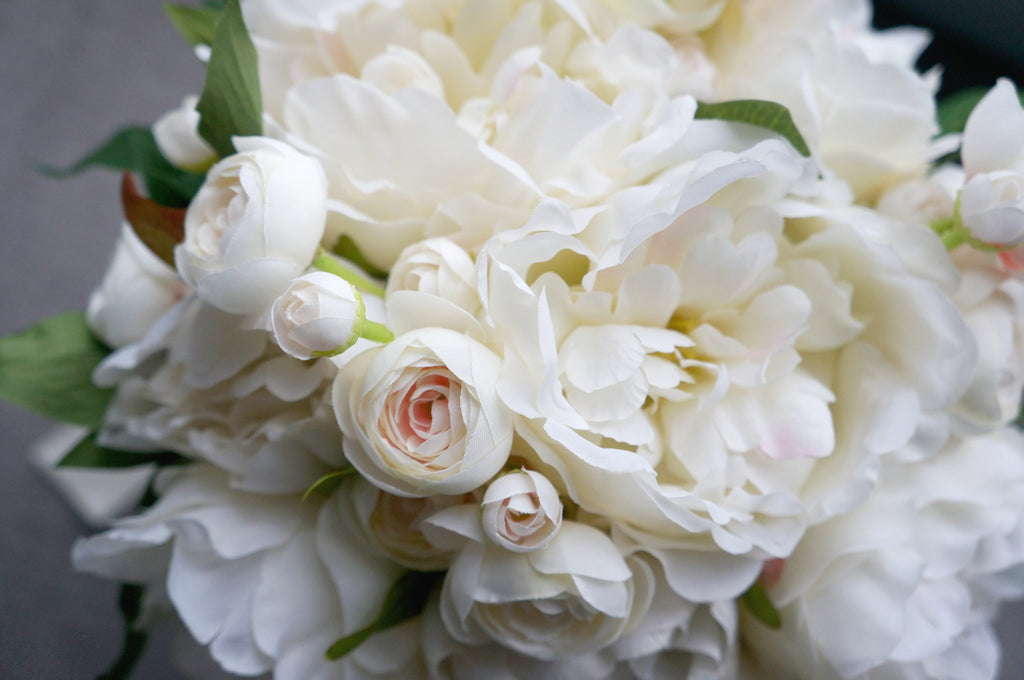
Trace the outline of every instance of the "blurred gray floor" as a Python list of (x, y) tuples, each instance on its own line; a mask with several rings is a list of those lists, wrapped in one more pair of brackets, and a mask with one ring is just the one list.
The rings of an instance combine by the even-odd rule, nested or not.
[[(0, 335), (20, 329), (57, 312), (82, 308), (92, 287), (99, 281), (121, 220), (115, 176), (97, 171), (64, 182), (51, 181), (31, 171), (34, 160), (61, 165), (78, 158), (121, 124), (149, 122), (201, 87), (202, 71), (185, 44), (167, 23), (158, 0), (0, 0), (0, 297)], [(30, 443), (48, 429), (48, 422), (0, 401), (0, 680), (90, 680), (103, 671), (119, 650), (121, 630), (116, 607), (116, 585), (72, 572), (67, 558), (72, 541), (87, 530), (28, 465), (24, 455)], [(1016, 645), (1024, 629), (1024, 605), (1008, 606), (1001, 621), (1002, 636), (1007, 642), (1002, 680), (1022, 678), (1024, 651)], [(170, 666), (169, 635), (161, 634), (147, 652), (134, 678), (152, 680), (181, 680), (182, 676)]]

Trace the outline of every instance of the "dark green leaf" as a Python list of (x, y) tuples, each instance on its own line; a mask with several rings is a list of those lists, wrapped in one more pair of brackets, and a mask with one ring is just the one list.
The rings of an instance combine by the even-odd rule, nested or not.
[(304, 494), (302, 500), (305, 501), (315, 494), (329, 496), (341, 483), (345, 478), (356, 474), (355, 468), (350, 467), (344, 469), (329, 473), (321, 477), (310, 486)]
[(96, 433), (92, 432), (87, 435), (67, 454), (62, 458), (56, 467), (113, 468), (122, 468), (154, 463), (160, 466), (179, 464), (187, 460), (173, 452), (136, 452), (116, 450), (103, 447), (96, 442)]
[(150, 130), (143, 127), (127, 127), (118, 131), (96, 149), (77, 162), (65, 168), (42, 165), (39, 170), (50, 177), (64, 178), (94, 167), (100, 167), (137, 173), (143, 177), (148, 191), (153, 200), (163, 205), (174, 207), (183, 207), (187, 205), (202, 183), (204, 175), (185, 171), (175, 167), (163, 157)]
[(145, 647), (148, 635), (135, 627), (141, 611), (141, 602), (145, 591), (142, 586), (127, 584), (123, 584), (119, 596), (119, 607), (124, 621), (125, 633), (121, 651), (113, 666), (106, 672), (98, 676), (95, 680), (127, 680)]
[(699, 102), (695, 116), (698, 119), (712, 119), (749, 124), (769, 130), (781, 136), (792, 144), (797, 151), (804, 156), (810, 156), (810, 151), (804, 139), (796, 126), (788, 109), (780, 104), (774, 102), (759, 100), (735, 100), (718, 103)]
[(217, 22), (222, 14), (223, 9), (210, 6), (165, 5), (164, 9), (171, 21), (182, 36), (192, 45), (212, 45)]
[(95, 386), (90, 378), (93, 370), (110, 351), (91, 334), (82, 313), (75, 312), (55, 316), (29, 329), (0, 338), (0, 397), (54, 420), (93, 427), (99, 426), (112, 392)]
[(199, 133), (220, 156), (228, 156), (235, 152), (231, 139), (234, 135), (247, 136), (260, 135), (262, 131), (262, 104), (257, 65), (257, 54), (244, 22), (238, 0), (229, 0), (217, 25), (211, 48), (211, 53), (203, 89), (197, 108), (200, 114)]
[(409, 571), (396, 581), (386, 595), (379, 615), (376, 621), (364, 628), (335, 642), (326, 652), (326, 658), (333, 661), (342, 658), (375, 633), (388, 629), (420, 614), (425, 606), (430, 594), (443, 578), (443, 572), (429, 572)]
[(755, 618), (771, 629), (780, 629), (782, 624), (780, 615), (768, 596), (760, 582), (755, 582), (753, 586), (741, 596), (741, 600)]
[(333, 253), (351, 262), (359, 267), (370, 276), (374, 278), (383, 279), (387, 277), (388, 272), (380, 269), (369, 262), (364, 256), (350, 236), (346, 235), (342, 235), (336, 243), (332, 250)]
[(126, 172), (122, 180), (121, 195), (125, 218), (141, 241), (158, 257), (174, 269), (174, 247), (184, 240), (184, 225), (186, 209), (167, 207), (144, 197), (139, 193), (131, 174)]

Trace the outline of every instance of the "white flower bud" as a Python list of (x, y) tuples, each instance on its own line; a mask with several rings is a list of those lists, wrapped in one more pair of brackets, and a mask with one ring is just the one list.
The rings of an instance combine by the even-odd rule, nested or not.
[(562, 506), (557, 492), (549, 480), (539, 473), (527, 470), (499, 476), (488, 488), (482, 502), (482, 523), (484, 532), (492, 542), (513, 552), (526, 552), (542, 548), (549, 544), (561, 526), (562, 516)]
[(201, 299), (229, 313), (246, 314), (263, 311), (311, 263), (322, 238), (326, 220), (327, 182), (319, 162), (278, 141), (259, 137), (237, 138), (233, 141), (239, 153), (223, 159), (212, 168), (186, 213), (184, 241), (175, 248), (175, 263), (182, 278), (194, 288)]
[(274, 303), (271, 315), (271, 324), (276, 341), (286, 353), (299, 359), (307, 359), (338, 354), (351, 347), (360, 336), (360, 330), (365, 321), (365, 307), (359, 293), (350, 283), (329, 272), (317, 271), (293, 280), (290, 286)]
[(1014, 247), (1024, 242), (1024, 177), (1013, 172), (977, 173), (964, 187), (960, 195), (960, 219), (970, 236), (986, 245), (1001, 248)]
[(217, 158), (216, 153), (199, 134), (198, 127), (200, 117), (195, 108), (199, 97), (191, 95), (183, 100), (181, 106), (162, 115), (152, 126), (152, 132), (156, 143), (162, 155), (172, 164), (180, 168), (195, 172), (201, 172), (210, 166)]

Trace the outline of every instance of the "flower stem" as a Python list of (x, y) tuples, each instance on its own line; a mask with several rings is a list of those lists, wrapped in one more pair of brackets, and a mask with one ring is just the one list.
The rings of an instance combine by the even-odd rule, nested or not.
[(385, 291), (382, 287), (342, 265), (340, 261), (331, 255), (321, 247), (311, 266), (335, 275), (347, 281), (357, 288), (381, 298), (385, 297)]
[(394, 340), (394, 334), (384, 325), (367, 319), (364, 324), (361, 330), (361, 337), (374, 341), (382, 343), (387, 343)]

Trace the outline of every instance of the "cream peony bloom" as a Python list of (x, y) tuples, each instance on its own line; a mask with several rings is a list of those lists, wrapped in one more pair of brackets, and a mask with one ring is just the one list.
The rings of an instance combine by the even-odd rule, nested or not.
[(323, 234), (326, 211), (326, 185), (322, 170), (316, 161), (275, 140), (255, 137), (234, 139), (239, 153), (222, 160), (210, 170), (203, 186), (190, 204), (185, 220), (185, 241), (174, 249), (176, 266), (183, 279), (196, 290), (200, 298), (230, 313), (245, 314), (263, 311), (312, 261)]
[(301, 363), (277, 349), (264, 329), (247, 325), (248, 320), (205, 304), (193, 296), (162, 317), (141, 342), (129, 345), (109, 356), (94, 374), (98, 385), (117, 388), (99, 435), (102, 441), (115, 448), (145, 451), (173, 451), (191, 458), (203, 459), (230, 473), (237, 488), (272, 493), (301, 493), (323, 475), (343, 465), (341, 437), (327, 399), (335, 370), (328, 361)]
[(1022, 555), (1019, 539), (1024, 467), (1018, 451), (1024, 441), (1019, 432), (1008, 429), (984, 437), (955, 441), (929, 460), (883, 468), (881, 488), (860, 508), (812, 529), (785, 563), (778, 581), (766, 591), (779, 609), (783, 627), (773, 632), (748, 616), (744, 617), (742, 634), (751, 653), (744, 659), (754, 677), (779, 676), (802, 678), (872, 678), (908, 677), (995, 678), (997, 649), (991, 642), (989, 599), (974, 588), (973, 580), (990, 578)]
[(386, 346), (364, 352), (340, 368), (333, 390), (334, 409), (342, 431), (348, 439), (345, 455), (368, 480), (386, 492), (403, 496), (456, 495), (473, 491), (500, 470), (508, 457), (512, 439), (512, 417), (493, 391), (500, 369), (500, 359), (484, 346), (461, 334), (441, 328), (426, 328), (399, 336)]
[(270, 672), (279, 680), (329, 680), (342, 673), (350, 677), (405, 680), (424, 676), (417, 630), (414, 625), (401, 626), (367, 641), (356, 652), (337, 662), (328, 661), (323, 653), (336, 640), (373, 622), (387, 590), (402, 571), (396, 566), (360, 549), (357, 536), (346, 531), (335, 504), (302, 503), (297, 496), (252, 494), (230, 489), (227, 476), (209, 465), (196, 465), (166, 473), (160, 478), (161, 499), (145, 513), (118, 522), (110, 531), (76, 543), (72, 558), (78, 569), (112, 578), (153, 584), (154, 593), (164, 592), (193, 637), (208, 649), (221, 668), (235, 675), (252, 676)]

